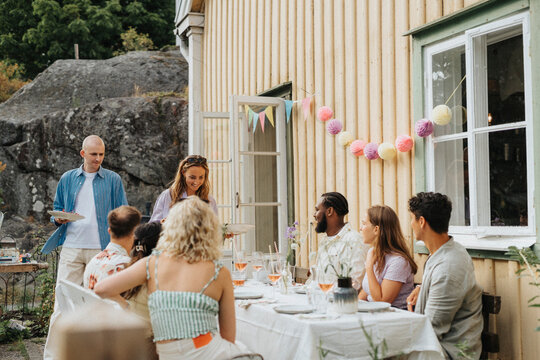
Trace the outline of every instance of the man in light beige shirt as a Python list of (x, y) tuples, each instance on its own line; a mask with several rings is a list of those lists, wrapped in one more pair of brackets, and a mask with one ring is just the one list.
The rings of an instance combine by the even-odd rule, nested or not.
[(409, 310), (415, 305), (415, 312), (428, 316), (447, 358), (452, 359), (464, 358), (467, 353), (468, 359), (478, 359), (481, 354), (481, 334), (483, 326), (482, 309), (482, 291), (476, 282), (472, 260), (464, 247), (453, 240), (448, 234), (449, 223), (452, 206), (447, 196), (437, 193), (419, 193), (409, 200), (409, 210), (411, 214), (411, 225), (416, 238), (424, 242), (430, 253), (429, 257), (425, 264), (421, 287), (417, 287), (407, 299)]
[(348, 213), (348, 203), (345, 197), (341, 194), (337, 192), (329, 192), (322, 195), (315, 208), (314, 218), (317, 222), (316, 229), (316, 233), (325, 233), (326, 237), (321, 242), (317, 254), (317, 267), (321, 270), (330, 270), (331, 265), (342, 275), (347, 275), (352, 278), (353, 287), (360, 291), (362, 281), (365, 273), (365, 261), (368, 248), (363, 242), (361, 234), (353, 230), (349, 223), (345, 223), (344, 218)]

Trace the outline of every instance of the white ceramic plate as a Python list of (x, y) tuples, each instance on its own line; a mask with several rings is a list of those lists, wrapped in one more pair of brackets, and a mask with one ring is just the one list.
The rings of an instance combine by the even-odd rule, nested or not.
[(369, 302), (361, 300), (358, 303), (358, 311), (361, 312), (369, 312), (386, 310), (386, 309), (390, 308), (391, 304), (386, 302)]
[(295, 293), (302, 294), (306, 294), (306, 289), (305, 285), (300, 285), (302, 286), (296, 286), (293, 288)]
[(290, 304), (292, 305), (279, 305), (275, 307), (274, 308), (275, 311), (279, 313), (288, 314), (305, 314), (310, 313), (314, 311), (314, 307), (310, 305)]
[(74, 221), (80, 220), (85, 218), (84, 216), (79, 214), (60, 211), (48, 211), (48, 213), (58, 219), (63, 219), (67, 220)]
[(255, 290), (243, 289), (235, 289), (234, 291), (234, 295), (235, 299), (259, 299), (263, 297), (263, 293), (260, 292)]

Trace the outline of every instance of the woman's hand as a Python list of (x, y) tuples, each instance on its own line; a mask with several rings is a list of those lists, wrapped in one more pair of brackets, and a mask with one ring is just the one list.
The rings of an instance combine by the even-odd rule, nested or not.
[(373, 249), (370, 249), (368, 252), (365, 264), (366, 271), (373, 270), (373, 269), (375, 262), (375, 258)]
[(410, 294), (407, 298), (407, 307), (408, 311), (413, 311), (413, 306), (415, 306), (417, 302), (419, 291), (420, 293), (420, 285), (417, 285)]

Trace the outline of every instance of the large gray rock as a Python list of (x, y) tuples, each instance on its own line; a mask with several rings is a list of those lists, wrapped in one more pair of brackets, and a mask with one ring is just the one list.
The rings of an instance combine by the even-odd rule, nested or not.
[(187, 64), (176, 53), (136, 52), (111, 59), (100, 61), (86, 61), (65, 60), (56, 62), (30, 84), (26, 86), (0, 107), (0, 161), (7, 163), (7, 168), (0, 176), (0, 188), (3, 192), (4, 204), (0, 210), (7, 212), (8, 217), (16, 215), (45, 222), (48, 218), (46, 211), (51, 209), (58, 180), (63, 173), (83, 164), (79, 153), (83, 139), (90, 134), (96, 134), (102, 137), (106, 145), (106, 153), (103, 166), (120, 174), (125, 186), (129, 203), (145, 213), (147, 202), (153, 203), (159, 194), (174, 177), (178, 162), (187, 154), (187, 103), (184, 98), (159, 95), (140, 97), (132, 96), (136, 84), (139, 93), (156, 92), (182, 91), (187, 83)]

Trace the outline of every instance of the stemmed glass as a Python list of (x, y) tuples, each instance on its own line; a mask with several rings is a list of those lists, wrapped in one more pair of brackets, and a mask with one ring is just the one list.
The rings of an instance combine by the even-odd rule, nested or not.
[(235, 265), (236, 270), (237, 270), (243, 273), (246, 269), (247, 265), (247, 260), (243, 251), (238, 251), (236, 254), (236, 260), (234, 265)]
[(258, 281), (258, 274), (263, 267), (263, 256), (262, 252), (256, 251), (255, 250), (252, 254), (251, 261), (252, 267), (256, 274), (255, 277)]
[(324, 292), (327, 304), (329, 303), (328, 299), (328, 295), (329, 291), (333, 288), (337, 278), (336, 274), (331, 270), (333, 269), (319, 267), (317, 270), (317, 281), (320, 289)]
[(266, 270), (268, 274), (268, 277), (272, 284), (272, 296), (275, 300), (275, 287), (277, 283), (280, 279), (282, 275), (282, 272), (284, 268), (284, 260), (280, 259), (272, 259), (272, 257), (270, 257), (270, 258), (266, 264)]

